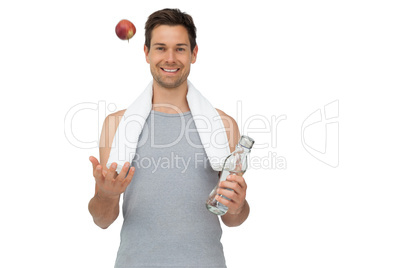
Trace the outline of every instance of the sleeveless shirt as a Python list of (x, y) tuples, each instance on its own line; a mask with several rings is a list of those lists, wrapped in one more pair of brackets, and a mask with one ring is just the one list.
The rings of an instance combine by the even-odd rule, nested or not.
[(191, 112), (179, 114), (168, 114), (155, 111), (151, 111), (139, 139), (136, 154), (131, 164), (136, 168), (134, 177), (124, 193), (123, 202), (123, 212), (124, 222), (121, 230), (120, 245), (116, 259), (115, 268), (150, 267), (213, 267), (226, 268), (222, 245), (220, 241), (222, 233), (219, 218), (207, 210), (205, 204), (209, 194), (219, 181), (218, 173), (211, 168), (192, 117)]

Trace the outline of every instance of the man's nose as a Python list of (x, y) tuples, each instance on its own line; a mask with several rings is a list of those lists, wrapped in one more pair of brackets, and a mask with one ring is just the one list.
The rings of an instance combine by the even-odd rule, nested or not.
[(171, 49), (169, 49), (166, 54), (166, 59), (165, 57), (166, 62), (170, 63), (174, 63), (175, 61), (175, 53), (174, 53), (175, 51)]

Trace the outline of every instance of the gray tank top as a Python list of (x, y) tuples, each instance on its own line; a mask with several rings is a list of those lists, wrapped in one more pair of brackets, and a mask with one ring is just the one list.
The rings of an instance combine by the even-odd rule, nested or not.
[(179, 114), (169, 114), (151, 111), (139, 139), (138, 149), (131, 165), (136, 168), (133, 180), (124, 193), (123, 206), (123, 213), (124, 221), (121, 232), (121, 240), (114, 268), (151, 267), (213, 267), (226, 268), (222, 245), (220, 241), (222, 232), (218, 217), (207, 210), (205, 206), (206, 199), (219, 180), (218, 173), (211, 168), (190, 112)]

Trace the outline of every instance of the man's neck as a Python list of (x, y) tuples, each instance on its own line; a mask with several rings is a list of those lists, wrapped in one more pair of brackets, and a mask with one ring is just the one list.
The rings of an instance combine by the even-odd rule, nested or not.
[(175, 88), (164, 88), (154, 81), (153, 85), (153, 89), (152, 110), (160, 112), (173, 114), (176, 113), (182, 113), (190, 111), (186, 97), (187, 93), (188, 87), (187, 81), (183, 82), (179, 87)]

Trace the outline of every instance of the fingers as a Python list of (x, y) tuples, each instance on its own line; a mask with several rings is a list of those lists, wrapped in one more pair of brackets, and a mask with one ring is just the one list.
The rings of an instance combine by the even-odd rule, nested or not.
[(234, 175), (230, 175), (227, 177), (227, 181), (233, 182), (237, 182), (240, 186), (241, 188), (245, 188), (246, 190), (247, 186), (246, 183), (243, 177), (241, 176)]
[(228, 201), (233, 203), (240, 204), (244, 202), (246, 196), (245, 191), (238, 193), (229, 189), (221, 188), (220, 187), (217, 191), (218, 196), (221, 195), (222, 195), (225, 197), (231, 199), (229, 200), (222, 198)]
[(92, 164), (93, 170), (93, 175), (97, 181), (101, 180), (105, 176), (102, 173), (102, 167), (96, 157), (90, 156), (89, 159)]
[(233, 190), (238, 194), (246, 191), (247, 187), (247, 186), (243, 177), (241, 176), (233, 175), (229, 175), (225, 181), (220, 182), (219, 187), (224, 188), (228, 188)]
[(89, 159), (92, 164), (93, 168), (93, 175), (95, 178), (97, 187), (97, 191), (102, 191), (105, 195), (112, 196), (118, 196), (125, 191), (127, 187), (130, 183), (133, 177), (135, 170), (134, 166), (130, 168), (130, 163), (126, 162), (121, 171), (120, 174), (117, 174), (116, 170), (118, 166), (116, 162), (112, 163), (109, 169), (103, 167), (94, 156), (90, 156)]
[(237, 199), (237, 195), (239, 195), (235, 192), (231, 190), (222, 188), (220, 188), (217, 190), (217, 194), (220, 195), (222, 195), (227, 198), (229, 198), (229, 199), (234, 201), (235, 202), (239, 201)]
[[(228, 212), (232, 214), (236, 214), (241, 210), (244, 205), (246, 196), (246, 192), (247, 186), (243, 177), (235, 175), (229, 175), (226, 181), (220, 182), (219, 187), (217, 191), (218, 195), (215, 197), (217, 201), (228, 207)], [(229, 200), (225, 199), (224, 197), (231, 199)], [(219, 195), (225, 196), (223, 197)]]
[(130, 167), (130, 163), (129, 162), (125, 162), (125, 163), (122, 168), (119, 174), (116, 179), (117, 180), (121, 182), (124, 180)]
[(116, 181), (120, 182), (122, 187), (125, 188), (126, 188), (131, 181), (135, 172), (135, 168), (130, 166), (129, 162), (126, 162), (123, 166), (123, 167), (119, 175), (117, 176)]
[[(228, 207), (228, 213), (231, 214), (239, 214), (244, 206), (245, 202), (245, 199), (241, 198), (236, 194), (232, 191), (223, 189), (219, 189), (218, 193), (223, 195), (224, 196), (216, 195), (215, 198), (216, 200), (227, 207)], [(231, 198), (231, 200), (226, 199), (225, 197)]]
[(90, 156), (89, 159), (92, 164), (93, 170), (95, 171), (96, 166), (99, 165), (99, 162), (96, 157)]
[[(117, 167), (117, 163), (113, 162), (110, 167), (110, 168), (105, 177), (106, 181), (111, 182), (109, 183), (117, 182), (121, 183), (125, 182), (128, 176), (130, 176), (132, 177), (134, 173), (134, 167), (130, 168), (130, 164), (131, 163), (127, 162), (124, 164), (122, 169), (118, 175), (116, 171)], [(129, 168), (130, 170), (130, 172), (129, 173)]]
[(107, 172), (105, 178), (105, 184), (112, 184), (115, 180), (116, 175), (115, 177), (115, 175), (117, 167), (117, 163), (113, 162)]
[(97, 183), (101, 183), (103, 182), (105, 177), (104, 176), (102, 173), (102, 166), (100, 165), (98, 165), (94, 167), (93, 175), (95, 179), (95, 180)]
[(126, 177), (123, 181), (122, 186), (124, 189), (129, 185), (132, 180), (133, 176), (135, 172), (135, 168), (133, 167), (132, 166), (129, 170), (129, 171)]
[(216, 200), (227, 207), (228, 207), (228, 211), (226, 211), (230, 214), (240, 214), (244, 206), (245, 202), (234, 202), (232, 198), (232, 200), (228, 200), (218, 195), (215, 198)]
[(231, 205), (235, 203), (231, 200), (228, 200), (223, 197), (219, 195), (216, 195), (215, 198), (216, 200), (227, 207), (228, 207), (228, 210), (232, 210), (233, 205)]

